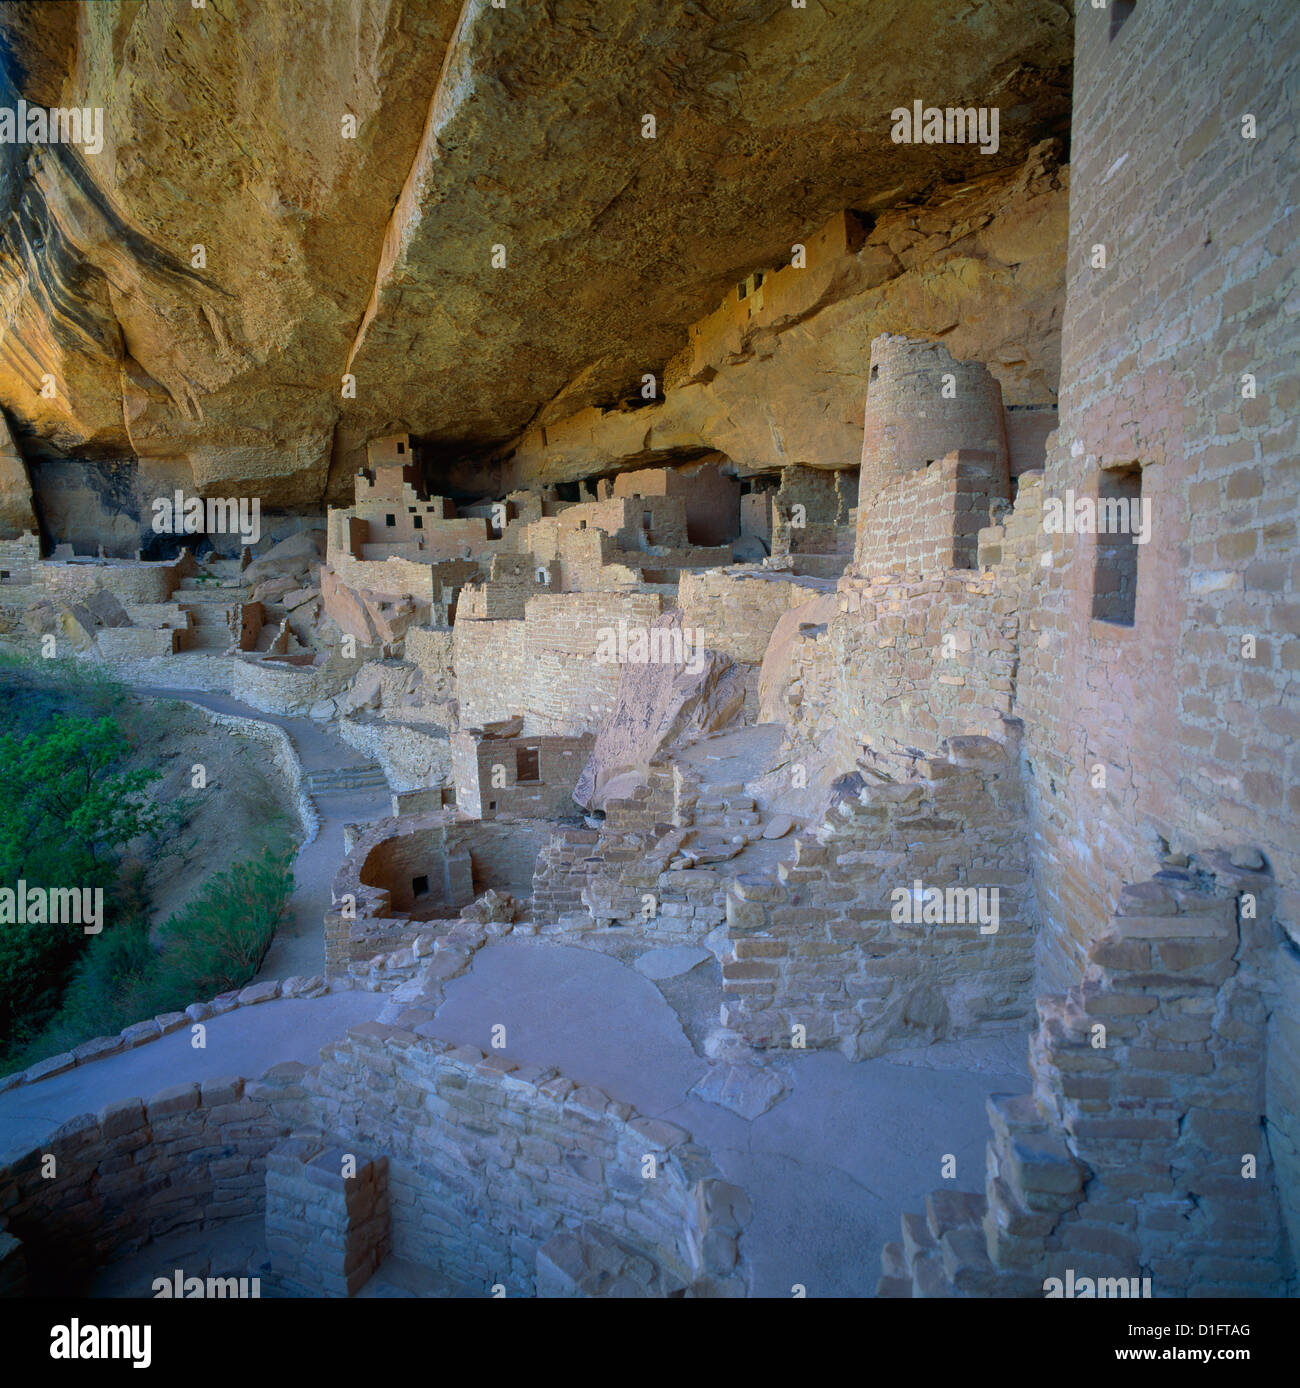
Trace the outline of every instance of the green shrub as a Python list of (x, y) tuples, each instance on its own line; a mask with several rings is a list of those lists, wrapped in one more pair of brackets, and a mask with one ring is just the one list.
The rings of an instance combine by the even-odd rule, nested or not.
[(243, 861), (209, 879), (194, 899), (161, 927), (162, 967), (169, 984), (176, 987), (179, 1007), (246, 984), (259, 968), (293, 891), (292, 851), (265, 850), (259, 857)]
[(15, 1033), (14, 1042), (0, 1067), (0, 1073), (22, 1068), (97, 1036), (116, 1033), (129, 1024), (244, 986), (256, 974), (293, 891), (292, 849), (268, 850), (208, 879), (194, 898), (160, 928), (161, 950), (150, 944), (148, 921), (141, 913), (119, 919), (91, 942), (73, 971), (56, 1017), (38, 1036), (30, 1029)]
[[(120, 770), (130, 753), (128, 741), (113, 716), (92, 718), (54, 711), (37, 730), (20, 734), (0, 732), (0, 886), (14, 888), (21, 879), (30, 888), (102, 888), (111, 901), (114, 892), (120, 850), (136, 836), (154, 831), (158, 816), (144, 793), (160, 773), (152, 770)], [(72, 967), (87, 947), (88, 937), (78, 924), (0, 922), (0, 1052), (23, 1040), (52, 1017)]]

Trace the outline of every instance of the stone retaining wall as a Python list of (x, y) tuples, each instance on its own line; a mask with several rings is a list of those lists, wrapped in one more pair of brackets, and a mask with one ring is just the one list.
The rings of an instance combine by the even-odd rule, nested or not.
[[(815, 834), (798, 836), (794, 861), (780, 864), (775, 878), (740, 876), (728, 894), (726, 916), (733, 953), (723, 960), (723, 1022), (757, 1046), (789, 1046), (799, 1026), (807, 1046), (837, 1046), (852, 1058), (867, 1058), (890, 1048), (961, 1035), (1029, 1014), (1036, 913), (1032, 896), (1016, 745), (974, 737), (949, 740), (948, 757), (921, 762), (916, 781), (872, 783), (836, 806)], [(918, 881), (923, 889), (998, 892), (998, 929), (985, 933), (969, 911), (962, 920), (922, 921), (922, 899), (911, 896)], [(895, 918), (900, 888), (911, 897), (909, 918)]]

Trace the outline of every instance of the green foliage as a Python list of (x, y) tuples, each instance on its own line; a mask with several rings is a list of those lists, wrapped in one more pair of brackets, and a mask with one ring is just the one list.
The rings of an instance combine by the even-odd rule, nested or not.
[(114, 852), (139, 835), (157, 829), (157, 812), (140, 798), (160, 773), (154, 769), (116, 770), (130, 754), (130, 746), (117, 721), (109, 715), (96, 719), (55, 713), (42, 730), (23, 736), (0, 733), (0, 881), (22, 876), (45, 885), (85, 884), (106, 885), (113, 878)]
[[(102, 888), (112, 898), (119, 851), (132, 839), (157, 827), (157, 815), (143, 796), (158, 772), (118, 769), (131, 752), (126, 737), (112, 716), (93, 718), (53, 711), (34, 732), (0, 734), (0, 887), (14, 888), (21, 879), (30, 888)], [(53, 1014), (70, 970), (89, 939), (78, 924), (0, 922), (0, 1051), (27, 1037)]]
[(164, 967), (169, 983), (178, 990), (177, 1007), (247, 984), (264, 958), (293, 890), (292, 850), (276, 852), (267, 848), (259, 857), (248, 859), (212, 877), (182, 911), (171, 917), (161, 928)]
[(253, 977), (267, 950), (293, 890), (292, 849), (282, 849), (245, 860), (208, 879), (196, 896), (161, 927), (162, 950), (152, 947), (146, 916), (135, 913), (116, 921), (90, 943), (72, 975), (56, 1018), (38, 1037), (24, 1036), (0, 1067), (4, 1071), (24, 1067), (99, 1035), (113, 1034), (129, 1024), (243, 986)]

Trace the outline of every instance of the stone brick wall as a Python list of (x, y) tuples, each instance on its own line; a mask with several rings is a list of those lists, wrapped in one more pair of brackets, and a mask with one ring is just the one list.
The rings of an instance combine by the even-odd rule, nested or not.
[[(131, 1097), (67, 1122), (37, 1149), (0, 1169), (0, 1204), (9, 1234), (22, 1242), (28, 1270), (28, 1292), (62, 1289), (104, 1261), (129, 1255), (151, 1241), (181, 1229), (208, 1229), (230, 1219), (244, 1219), (264, 1211), (266, 1153), (290, 1131), (303, 1066), (289, 1063), (271, 1068), (261, 1079), (221, 1078), (170, 1086), (146, 1101)], [(43, 1176), (44, 1156), (54, 1156), (54, 1176)]]
[(647, 468), (621, 473), (612, 480), (614, 497), (663, 495), (681, 497), (685, 508), (686, 539), (690, 544), (709, 546), (725, 544), (738, 536), (740, 528), (739, 511), (740, 485), (735, 478), (721, 475), (715, 463), (704, 462), (679, 468)]
[[(1297, 370), (1293, 342), (1297, 269), (1291, 221), (1262, 190), (1295, 186), (1298, 149), (1282, 118), (1294, 72), (1274, 56), (1295, 51), (1300, 10), (1276, 5), (1264, 19), (1224, 0), (1188, 7), (1171, 0), (1145, 0), (1110, 40), (1111, 12), (1080, 7), (1077, 22), (1069, 267), (1058, 438), (1046, 461), (1045, 496), (1096, 495), (1100, 469), (1139, 463), (1143, 498), (1152, 502), (1152, 539), (1138, 550), (1136, 613), (1131, 627), (1092, 618), (1094, 535), (1052, 536), (1054, 559), (1042, 585), (1041, 635), (1025, 653), (1018, 710), (1027, 722), (1032, 828), (1042, 852), (1037, 872), (1046, 920), (1044, 969), (1058, 988), (1078, 977), (1096, 923), (1109, 917), (1117, 882), (1146, 877), (1165, 846), (1179, 853), (1191, 844), (1257, 845), (1278, 875), (1280, 924), (1298, 936), (1295, 754), (1300, 721), (1288, 697), (1300, 656), (1300, 610), (1295, 603)], [(1243, 140), (1241, 115), (1257, 116), (1258, 137)], [(1244, 374), (1255, 377), (1255, 398), (1242, 398)], [(1257, 637), (1253, 659), (1243, 656), (1242, 637)], [(1097, 245), (1106, 247), (1106, 268), (1092, 268)]]
[(682, 627), (702, 633), (699, 640), (704, 647), (721, 652), (735, 662), (760, 665), (777, 622), (790, 608), (808, 601), (826, 586), (815, 580), (800, 580), (792, 575), (757, 569), (711, 569), (696, 573), (683, 572), (679, 586), (677, 605), (682, 611)]
[(86, 561), (69, 563), (47, 560), (32, 565), (33, 581), (44, 589), (49, 596), (71, 602), (81, 601), (99, 589), (110, 592), (124, 604), (167, 603), (180, 582), (183, 560), (162, 563)]
[[(956, 361), (942, 344), (886, 334), (872, 341), (870, 372), (867, 389), (858, 502), (860, 517), (869, 514), (881, 490), (894, 480), (960, 448), (994, 453), (1005, 469), (1007, 453), (1001, 389), (997, 381), (980, 361)], [(952, 393), (945, 397), (944, 376), (952, 377)]]
[(430, 563), (396, 557), (363, 560), (340, 552), (330, 552), (328, 566), (342, 584), (357, 591), (395, 596), (406, 595), (423, 604), (432, 606), (436, 597), (433, 570)]
[(1009, 498), (1005, 461), (992, 454), (962, 449), (881, 485), (864, 514), (858, 532), (855, 560), (856, 573), (865, 576), (881, 573), (922, 575), (953, 569), (972, 569), (976, 565), (978, 532), (989, 524), (991, 505)]
[(399, 1026), (370, 1023), (350, 1029), (347, 1039), (324, 1048), (322, 1066), (309, 1077), (317, 1126), (344, 1145), (354, 1142), (387, 1155), (393, 1253), (442, 1272), (466, 1287), (506, 1286), (508, 1296), (535, 1294), (539, 1254), (570, 1229), (592, 1224), (650, 1260), (656, 1275), (645, 1282), (660, 1293), (710, 1286), (712, 1295), (727, 1294), (716, 1282), (730, 1280), (744, 1294), (737, 1266), (742, 1196), (719, 1178), (707, 1153), (677, 1127), (642, 1117), (602, 1092), (537, 1067), (521, 1067), (505, 1057), (416, 1035)]
[(839, 587), (843, 614), (828, 628), (836, 673), (836, 720), (846, 766), (862, 755), (881, 764), (891, 774), (902, 774), (917, 751), (933, 757), (949, 736), (971, 734), (1004, 737), (1003, 719), (1012, 714), (1020, 624), (1013, 596), (1003, 596), (994, 577), (949, 572), (946, 576), (905, 582), (844, 580)]
[(96, 649), (102, 657), (109, 660), (145, 658), (175, 654), (179, 648), (181, 633), (177, 628), (116, 627), (100, 629), (95, 635)]
[[(723, 1022), (757, 1046), (789, 1046), (798, 1025), (809, 1047), (836, 1046), (855, 1059), (872, 1056), (890, 1048), (977, 1031), (981, 1026), (1027, 1015), (1030, 1007), (1035, 916), (1014, 731), (1004, 745), (982, 737), (949, 738), (946, 757), (921, 760), (915, 780), (867, 784), (858, 797), (842, 800), (815, 833), (798, 836), (793, 864), (780, 863), (775, 879), (741, 876), (727, 895), (727, 923), (733, 954), (723, 961)], [(896, 888), (912, 892), (917, 881), (923, 889), (972, 888), (998, 891), (997, 929), (983, 932), (971, 916), (928, 924), (894, 919)]]
[(1006, 405), (1004, 412), (1004, 420), (1007, 443), (1009, 473), (1013, 478), (1027, 471), (1043, 469), (1050, 436), (1057, 429), (1058, 411), (1056, 405)]
[(474, 620), (460, 612), (453, 629), (454, 665), (460, 724), (464, 727), (473, 727), (507, 719), (524, 711), (530, 679), (526, 645), (526, 627), (523, 620)]
[[(577, 816), (581, 812), (571, 795), (595, 742), (592, 734), (574, 738), (536, 737), (480, 739), (462, 731), (451, 738), (451, 760), (458, 809), (476, 819), (490, 819), (500, 815), (554, 819)], [(536, 757), (538, 776), (532, 780), (519, 780), (520, 754), (531, 752)]]
[(630, 628), (647, 627), (664, 609), (664, 599), (658, 594), (606, 592), (541, 594), (528, 600), (524, 622), (457, 621), (454, 631), (456, 676), (461, 726), (469, 728), (523, 714), (525, 733), (577, 736), (594, 730), (613, 707), (622, 669), (618, 663), (595, 660), (601, 629), (616, 629), (621, 618)]

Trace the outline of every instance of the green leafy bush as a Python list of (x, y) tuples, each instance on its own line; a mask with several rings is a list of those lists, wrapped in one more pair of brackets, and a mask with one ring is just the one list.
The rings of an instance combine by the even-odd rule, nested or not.
[[(116, 884), (119, 852), (131, 839), (157, 829), (157, 813), (146, 797), (147, 788), (160, 774), (153, 770), (120, 770), (132, 748), (113, 716), (88, 717), (53, 711), (34, 732), (0, 732), (0, 887), (15, 888), (21, 879), (30, 888), (102, 888), (110, 897)], [(70, 971), (90, 939), (79, 924), (0, 922), (0, 1053), (29, 1036), (52, 1016)]]
[(95, 1036), (113, 1034), (129, 1024), (246, 985), (257, 971), (293, 891), (292, 849), (268, 850), (209, 878), (193, 899), (160, 928), (161, 950), (151, 944), (146, 916), (137, 913), (120, 920), (93, 939), (72, 974), (56, 1018), (37, 1036), (27, 1036), (0, 1068), (12, 1071), (68, 1049)]

